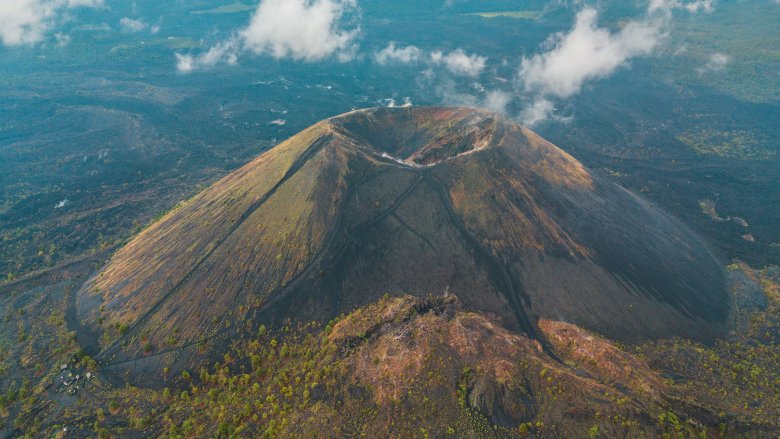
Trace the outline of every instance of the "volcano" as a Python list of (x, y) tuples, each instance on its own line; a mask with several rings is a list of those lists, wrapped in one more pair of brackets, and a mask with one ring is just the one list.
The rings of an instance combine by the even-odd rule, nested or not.
[(206, 356), (219, 354), (232, 339), (251, 336), (262, 325), (281, 329), (287, 322), (326, 321), (385, 296), (448, 294), (456, 295), (464, 308), (496, 316), (507, 329), (537, 338), (540, 318), (570, 322), (619, 341), (630, 342), (676, 335), (709, 340), (727, 329), (731, 314), (731, 301), (721, 264), (695, 233), (644, 199), (586, 169), (576, 159), (524, 127), (495, 114), (470, 108), (412, 108), (361, 109), (322, 121), (273, 148), (165, 215), (122, 248), (78, 291), (75, 311), (80, 323), (79, 338), (89, 354), (125, 380), (151, 383), (164, 367), (174, 371), (193, 367)]

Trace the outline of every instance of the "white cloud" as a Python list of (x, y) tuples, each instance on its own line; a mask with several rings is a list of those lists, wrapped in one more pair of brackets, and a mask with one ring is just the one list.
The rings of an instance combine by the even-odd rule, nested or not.
[(360, 32), (359, 26), (348, 22), (350, 17), (357, 13), (357, 0), (262, 0), (253, 14), (247, 27), (241, 29), (232, 37), (216, 45), (204, 54), (196, 55), (176, 54), (177, 68), (180, 72), (189, 72), (199, 68), (212, 66), (221, 62), (235, 64), (241, 53), (248, 52), (258, 55), (268, 55), (278, 59), (286, 58), (312, 62), (334, 57), (342, 61), (347, 61), (353, 58), (356, 50), (356, 40)]
[(177, 64), (177, 71), (184, 74), (189, 73), (198, 69), (212, 67), (222, 62), (232, 65), (237, 64), (239, 51), (237, 47), (237, 40), (233, 39), (218, 44), (212, 47), (206, 52), (196, 56), (181, 54), (176, 54)]
[(453, 77), (445, 75), (440, 75), (431, 70), (426, 70), (418, 79), (418, 86), (435, 93), (444, 105), (462, 106), (488, 109), (501, 114), (508, 114), (507, 108), (514, 98), (514, 94), (510, 91), (498, 90), (477, 90), (475, 94), (474, 83), (467, 86), (460, 81), (456, 81)]
[[(459, 48), (447, 54), (440, 51), (434, 51), (427, 54), (417, 47), (412, 45), (401, 47), (396, 45), (396, 42), (390, 42), (386, 48), (374, 53), (374, 60), (379, 64), (384, 66), (391, 63), (408, 64), (421, 62), (430, 66), (442, 66), (451, 73), (460, 76), (475, 78), (479, 76), (485, 68), (487, 59), (485, 57), (473, 54), (471, 56)], [(428, 68), (424, 71), (424, 75), (434, 75), (433, 69)]]
[(64, 13), (69, 9), (81, 7), (97, 7), (102, 5), (102, 0), (1, 0), (0, 5), (0, 42), (7, 46), (29, 45), (43, 41), (52, 29), (63, 20)]
[(719, 52), (717, 52), (710, 55), (707, 61), (703, 66), (698, 68), (697, 71), (700, 75), (708, 72), (715, 72), (724, 70), (731, 60), (730, 56)]
[(66, 46), (70, 43), (71, 39), (72, 38), (68, 35), (60, 32), (57, 32), (54, 36), (57, 47), (62, 47)]
[(239, 33), (246, 49), (258, 54), (268, 54), (276, 58), (289, 58), (308, 61), (316, 61), (335, 55), (344, 60), (349, 59), (354, 51), (354, 41), (359, 32), (359, 28), (341, 29), (342, 21), (346, 14), (353, 12), (357, 8), (356, 0), (263, 0), (253, 15), (248, 26)]
[(191, 72), (196, 69), (196, 63), (195, 59), (192, 55), (188, 55), (176, 53), (178, 54), (175, 54), (177, 62), (176, 65), (178, 72), (186, 74)]
[(554, 105), (547, 99), (543, 97), (535, 99), (531, 105), (524, 108), (520, 116), (522, 121), (526, 124), (530, 126), (549, 118), (554, 111)]
[(404, 108), (413, 106), (412, 101), (410, 97), (403, 97), (403, 103), (399, 105), (394, 97), (390, 98), (381, 99), (378, 101), (380, 105), (390, 108), (395, 108), (399, 107)]
[[(597, 9), (586, 6), (580, 10), (571, 29), (553, 34), (541, 45), (538, 53), (521, 59), (512, 81), (494, 77), (494, 85), (487, 88), (476, 82), (470, 90), (450, 78), (441, 77), (430, 67), (420, 75), (420, 86), (432, 90), (447, 104), (479, 106), (501, 113), (511, 112), (526, 124), (531, 125), (550, 119), (565, 121), (572, 118), (565, 100), (579, 93), (588, 82), (606, 78), (638, 57), (650, 56), (657, 52), (667, 40), (675, 9), (691, 13), (712, 11), (714, 0), (650, 0), (646, 12), (641, 16), (623, 22), (615, 29), (599, 26)], [(450, 70), (477, 77), (485, 69), (485, 59), (467, 55), (460, 50), (447, 55), (434, 51), (429, 57), (431, 64), (446, 65)], [(730, 58), (721, 54), (714, 54), (700, 72), (724, 69)], [(683, 53), (688, 49), (684, 46), (676, 48), (675, 56)], [(566, 109), (567, 115), (561, 115), (556, 106)], [(575, 5), (583, 3), (575, 0)]]
[(494, 90), (486, 93), (482, 106), (488, 109), (496, 112), (502, 114), (506, 113), (508, 104), (512, 101), (512, 95), (507, 92), (499, 90)]
[[(481, 56), (468, 54), (461, 49), (456, 49), (447, 54), (440, 51), (426, 52), (414, 46), (397, 46), (395, 42), (390, 42), (387, 47), (374, 53), (374, 61), (383, 66), (391, 63), (408, 64), (414, 63), (418, 67), (423, 68), (417, 79), (417, 86), (435, 94), (447, 105), (451, 105), (489, 108), (503, 113), (511, 99), (511, 95), (503, 92), (487, 92), (484, 86), (477, 79), (484, 70), (486, 65), (487, 59)], [(471, 81), (455, 80), (458, 76), (462, 77), (473, 78)], [(395, 101), (388, 101), (382, 105), (395, 106)]]
[(665, 36), (664, 26), (667, 20), (662, 16), (656, 16), (626, 23), (621, 30), (614, 32), (597, 26), (598, 15), (595, 9), (587, 7), (578, 13), (573, 28), (567, 33), (555, 33), (545, 44), (549, 50), (529, 58), (523, 58), (518, 74), (518, 79), (522, 86), (522, 90), (532, 103), (523, 111), (523, 119), (528, 125), (543, 120), (545, 111), (549, 115), (554, 109), (550, 98), (567, 98), (579, 92), (587, 81), (608, 77), (617, 69), (627, 64), (630, 59), (639, 56), (650, 55), (661, 43)]
[[(622, 67), (628, 66), (632, 59), (653, 54), (665, 43), (675, 8), (689, 13), (710, 12), (713, 7), (713, 0), (684, 1), (680, 0), (651, 0), (644, 15), (624, 22), (615, 30), (598, 26), (598, 12), (590, 7), (584, 7), (577, 15), (571, 30), (552, 34), (542, 46), (536, 55), (523, 57), (511, 83), (496, 77), (495, 88), (487, 90), (479, 84), (474, 87), (477, 92), (464, 90), (463, 86), (448, 78), (437, 77), (433, 69), (427, 69), (421, 76), (421, 86), (434, 90), (445, 103), (452, 104), (479, 106), (503, 113), (519, 109), (519, 113), (513, 113), (526, 124), (531, 125), (550, 119), (562, 121), (569, 120), (571, 116), (561, 116), (556, 106), (566, 107), (564, 100), (580, 92), (588, 82), (608, 77)], [(730, 60), (721, 54), (710, 59), (701, 71), (723, 69)], [(443, 63), (445, 55), (433, 52), (431, 63)], [(681, 54), (688, 48), (680, 47), (674, 54)]]
[(385, 65), (392, 62), (408, 64), (418, 62), (423, 52), (415, 46), (397, 47), (395, 42), (390, 42), (387, 47), (375, 53), (374, 56), (375, 61), (381, 65)]
[(128, 17), (124, 17), (120, 19), (120, 27), (123, 32), (132, 33), (136, 33), (144, 31), (148, 25), (140, 19), (132, 19)]
[(653, 12), (661, 10), (684, 9), (692, 13), (695, 13), (700, 11), (705, 12), (710, 12), (713, 10), (714, 0), (698, 0), (690, 2), (685, 2), (677, 0), (651, 0), (648, 8), (649, 12)]
[(486, 58), (478, 55), (468, 55), (461, 49), (457, 49), (446, 55), (438, 51), (431, 53), (431, 60), (436, 64), (443, 64), (448, 70), (454, 74), (463, 76), (474, 77), (479, 76), (484, 69), (486, 64)]
[(589, 80), (606, 77), (632, 57), (649, 54), (658, 46), (663, 35), (661, 31), (659, 22), (630, 22), (616, 34), (597, 26), (597, 13), (595, 9), (587, 8), (578, 14), (573, 29), (567, 34), (555, 34), (548, 43), (553, 49), (522, 60), (519, 74), (527, 91), (564, 98), (579, 92), (585, 82)]

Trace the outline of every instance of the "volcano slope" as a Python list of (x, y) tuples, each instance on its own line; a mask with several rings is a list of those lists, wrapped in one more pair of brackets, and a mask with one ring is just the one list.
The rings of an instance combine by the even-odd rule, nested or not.
[(624, 342), (679, 335), (705, 340), (726, 330), (731, 316), (731, 300), (720, 263), (694, 233), (638, 196), (589, 172), (575, 159), (522, 126), (485, 111), (462, 108), (385, 108), (354, 111), (316, 124), (255, 159), (166, 215), (127, 244), (77, 292), (75, 307), (79, 338), (88, 353), (122, 380), (153, 385), (163, 368), (175, 372), (199, 365), (204, 356), (220, 354), (229, 340), (253, 333), (260, 324), (279, 326), (285, 320), (325, 321), (389, 294), (423, 296), (447, 292), (457, 296), (465, 308), (496, 315), (506, 328), (537, 338), (539, 319), (566, 321)]

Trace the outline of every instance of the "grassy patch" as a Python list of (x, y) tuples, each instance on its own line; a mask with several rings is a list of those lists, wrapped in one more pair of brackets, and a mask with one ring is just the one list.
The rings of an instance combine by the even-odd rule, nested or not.
[(541, 11), (525, 10), (518, 10), (516, 11), (509, 11), (487, 12), (481, 12), (464, 14), (470, 16), (477, 16), (488, 19), (503, 17), (521, 20), (530, 20), (534, 21), (539, 19), (541, 16)]
[(255, 9), (256, 5), (246, 4), (239, 1), (233, 2), (235, 3), (220, 6), (212, 9), (206, 10), (192, 11), (191, 14), (228, 14), (245, 12), (250, 11)]
[(741, 160), (768, 160), (775, 158), (776, 152), (768, 148), (767, 141), (751, 132), (745, 131), (721, 131), (710, 129), (696, 131), (689, 131), (677, 136), (679, 140), (700, 154), (712, 155)]
[(716, 205), (714, 201), (709, 199), (704, 199), (699, 201), (699, 205), (703, 213), (708, 216), (712, 219), (716, 221), (722, 221), (723, 219), (719, 215), (716, 209)]

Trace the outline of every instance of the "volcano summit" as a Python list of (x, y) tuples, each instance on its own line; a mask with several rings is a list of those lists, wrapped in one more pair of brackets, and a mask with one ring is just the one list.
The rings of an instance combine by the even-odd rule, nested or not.
[(135, 381), (153, 379), (164, 366), (174, 371), (194, 366), (202, 355), (219, 353), (227, 339), (253, 333), (260, 324), (277, 325), (288, 319), (327, 321), (343, 312), (371, 303), (386, 294), (423, 296), (447, 292), (457, 296), (465, 308), (497, 315), (507, 328), (536, 337), (540, 318), (568, 321), (624, 342), (677, 335), (706, 339), (725, 331), (732, 312), (722, 266), (697, 235), (638, 196), (588, 171), (574, 158), (527, 129), (493, 113), (465, 108), (388, 108), (356, 111), (320, 122), (275, 147), (180, 206), (134, 238), (79, 290), (75, 313), (82, 324), (79, 335), (88, 352), (120, 376)]

